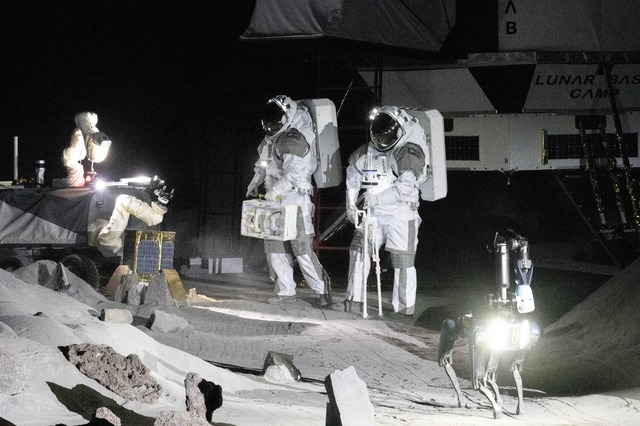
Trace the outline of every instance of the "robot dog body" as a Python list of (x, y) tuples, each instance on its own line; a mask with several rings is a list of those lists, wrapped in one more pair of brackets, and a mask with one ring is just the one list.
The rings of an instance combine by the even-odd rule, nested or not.
[[(533, 266), (529, 257), (527, 240), (510, 230), (503, 234), (497, 233), (494, 242), (496, 262), (497, 293), (488, 295), (482, 308), (477, 311), (464, 315), (456, 320), (448, 319), (443, 322), (440, 339), (439, 354), (439, 365), (444, 368), (457, 393), (458, 405), (462, 407), (462, 396), (457, 377), (452, 365), (452, 353), (454, 344), (458, 337), (466, 339), (468, 344), (473, 388), (479, 391), (490, 401), (495, 419), (501, 418), (503, 401), (499, 391), (496, 375), (502, 357), (507, 353), (512, 360), (511, 368), (518, 396), (517, 414), (522, 414), (523, 398), (522, 379), (520, 373), (524, 358), (541, 335), (538, 325), (527, 318), (527, 314), (535, 310), (533, 296), (530, 288)], [(515, 292), (509, 292), (512, 270), (515, 274)], [(511, 258), (512, 253), (517, 256)]]

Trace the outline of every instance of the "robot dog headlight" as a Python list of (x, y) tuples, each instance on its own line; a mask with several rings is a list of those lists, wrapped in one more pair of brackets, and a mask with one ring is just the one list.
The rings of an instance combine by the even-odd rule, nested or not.
[(489, 321), (483, 331), (477, 332), (475, 339), (475, 344), (479, 346), (486, 346), (494, 351), (517, 350), (524, 349), (532, 345), (538, 337), (533, 331), (534, 328), (528, 320), (519, 321), (508, 321), (503, 318), (496, 318)]

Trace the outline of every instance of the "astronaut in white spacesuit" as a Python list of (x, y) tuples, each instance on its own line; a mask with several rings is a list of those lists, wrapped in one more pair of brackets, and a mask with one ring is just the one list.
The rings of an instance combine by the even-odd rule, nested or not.
[(296, 285), (293, 274), (292, 255), (295, 257), (306, 282), (316, 295), (317, 303), (321, 306), (332, 305), (330, 277), (320, 263), (312, 248), (312, 238), (314, 234), (312, 219), (315, 207), (310, 198), (313, 192), (312, 176), (317, 166), (315, 136), (312, 118), (305, 106), (284, 95), (280, 95), (268, 100), (261, 120), (265, 136), (258, 148), (259, 158), (254, 167), (255, 174), (247, 189), (246, 197), (258, 195), (259, 186), (263, 183), (266, 191), (265, 200), (279, 201), (284, 205), (297, 205), (297, 238), (289, 241), (264, 240), (266, 257), (270, 268), (270, 275), (275, 284), (275, 297), (269, 299), (270, 304), (296, 300)]
[[(392, 301), (393, 311), (412, 316), (415, 309), (417, 278), (414, 263), (418, 240), (418, 232), (421, 221), (418, 211), (419, 203), (419, 185), (427, 179), (427, 164), (425, 156), (427, 149), (423, 128), (405, 110), (391, 106), (384, 106), (371, 111), (370, 142), (357, 148), (350, 156), (346, 176), (346, 196), (347, 218), (356, 225), (362, 219), (358, 213), (357, 200), (361, 189), (365, 189), (364, 208), (377, 222), (376, 247), (369, 247), (367, 252), (372, 253), (384, 244), (394, 270)], [(348, 279), (347, 302), (361, 304), (370, 266), (370, 257), (364, 257), (364, 238), (362, 230), (357, 228), (350, 246), (350, 262)]]
[(112, 141), (102, 132), (96, 127), (98, 120), (97, 114), (90, 112), (82, 112), (75, 115), (75, 119), (76, 127), (73, 131), (69, 145), (63, 152), (63, 162), (67, 172), (67, 177), (64, 185), (72, 187), (80, 187), (85, 186), (84, 168), (81, 162), (86, 158), (92, 163), (100, 163), (106, 158)]

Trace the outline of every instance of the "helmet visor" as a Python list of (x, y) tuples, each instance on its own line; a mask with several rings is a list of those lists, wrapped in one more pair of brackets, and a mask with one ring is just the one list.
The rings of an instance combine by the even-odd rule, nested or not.
[(378, 151), (386, 151), (392, 148), (397, 142), (399, 138), (398, 133), (399, 125), (397, 121), (387, 114), (383, 113), (375, 117), (371, 124), (370, 129), (371, 142)]
[(284, 113), (280, 106), (273, 102), (268, 102), (266, 105), (262, 114), (261, 124), (264, 131), (267, 135), (272, 136), (278, 132), (282, 128), (283, 124), (283, 117)]

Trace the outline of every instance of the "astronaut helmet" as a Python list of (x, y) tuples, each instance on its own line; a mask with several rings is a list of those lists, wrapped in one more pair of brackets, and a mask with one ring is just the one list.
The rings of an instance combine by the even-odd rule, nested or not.
[(290, 125), (297, 111), (297, 103), (287, 96), (283, 95), (278, 95), (268, 101), (262, 113), (261, 123), (264, 131), (268, 136), (275, 136), (281, 129), (286, 128)]
[(403, 115), (401, 110), (395, 107), (391, 107), (383, 106), (372, 110), (369, 117), (371, 121), (370, 128), (370, 139), (372, 144), (375, 149), (381, 152), (387, 151), (393, 148), (404, 135), (404, 129), (402, 123), (407, 120)]

